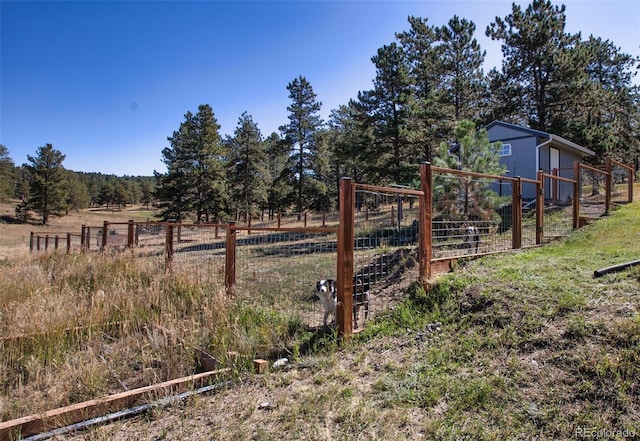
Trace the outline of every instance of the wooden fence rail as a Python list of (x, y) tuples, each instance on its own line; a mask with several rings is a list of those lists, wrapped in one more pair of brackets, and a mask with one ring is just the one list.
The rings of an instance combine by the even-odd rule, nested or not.
[[(428, 163), (422, 163), (420, 170), (421, 185), (419, 190), (394, 187), (384, 187), (355, 183), (349, 177), (340, 180), (339, 222), (337, 227), (326, 227), (326, 213), (322, 213), (322, 227), (308, 227), (306, 213), (300, 214), (305, 226), (281, 226), (281, 215), (277, 215), (277, 227), (251, 224), (250, 219), (246, 225), (242, 226), (233, 221), (222, 224), (191, 224), (167, 222), (104, 222), (102, 226), (82, 225), (80, 235), (67, 233), (66, 253), (72, 252), (72, 238), (80, 236), (80, 251), (85, 252), (91, 250), (91, 233), (96, 231), (97, 248), (102, 251), (112, 245), (110, 237), (119, 237), (118, 245), (132, 250), (139, 246), (139, 237), (142, 230), (151, 230), (158, 234), (163, 228), (165, 234), (160, 243), (164, 248), (165, 272), (172, 270), (176, 248), (176, 240), (180, 244), (183, 229), (214, 228), (216, 240), (220, 232), (224, 232), (224, 279), (228, 295), (234, 295), (236, 283), (236, 249), (238, 242), (238, 232), (250, 233), (265, 232), (337, 233), (336, 264), (336, 278), (338, 289), (336, 318), (340, 336), (349, 336), (353, 331), (353, 294), (356, 191), (379, 192), (397, 196), (410, 196), (418, 201), (419, 206), (417, 238), (416, 242), (420, 281), (427, 290), (430, 279), (444, 268), (450, 268), (457, 257), (434, 258), (433, 216), (434, 174), (446, 174), (461, 177), (470, 177), (509, 182), (512, 187), (511, 209), (509, 222), (511, 233), (510, 250), (523, 247), (523, 212), (522, 183), (536, 184), (535, 213), (535, 245), (541, 245), (545, 239), (545, 205), (544, 180), (550, 180), (554, 188), (561, 182), (572, 184), (572, 225), (574, 229), (580, 227), (580, 197), (579, 190), (581, 170), (586, 170), (603, 175), (607, 181), (606, 213), (611, 202), (611, 167), (620, 167), (628, 173), (629, 185), (628, 202), (633, 201), (633, 167), (611, 160), (607, 160), (604, 170), (576, 162), (573, 168), (573, 179), (559, 176), (559, 173), (539, 171), (536, 179), (500, 176), (435, 167)], [(54, 249), (58, 250), (60, 241), (58, 235), (31, 232), (30, 251), (48, 250), (52, 241)], [(126, 240), (115, 230), (120, 227), (126, 227)], [(506, 249), (490, 250), (482, 254), (504, 251)], [(392, 213), (391, 225), (396, 228), (395, 219)]]

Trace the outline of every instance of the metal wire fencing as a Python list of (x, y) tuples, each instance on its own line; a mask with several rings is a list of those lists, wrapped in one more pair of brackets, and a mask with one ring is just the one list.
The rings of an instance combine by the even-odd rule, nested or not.
[(432, 255), (434, 259), (467, 257), (473, 255), (499, 252), (512, 248), (513, 202), (513, 179), (495, 176), (436, 168), (433, 180), (432, 247)]
[(354, 329), (361, 327), (366, 319), (371, 319), (382, 310), (391, 307), (399, 300), (398, 290), (388, 289), (400, 280), (402, 273), (416, 265), (417, 242), (421, 199), (421, 192), (409, 188), (395, 187), (384, 187), (355, 184), (355, 210), (353, 266), (353, 319)]
[[(336, 280), (336, 265), (337, 235), (335, 229), (326, 229), (318, 230), (299, 228), (262, 229), (251, 233), (240, 227), (235, 242), (235, 273), (234, 294), (248, 304), (263, 309), (267, 308), (290, 316), (310, 327), (319, 327), (324, 325), (325, 309), (319, 300), (317, 284), (320, 280)], [(327, 324), (335, 319), (334, 305), (328, 304)]]

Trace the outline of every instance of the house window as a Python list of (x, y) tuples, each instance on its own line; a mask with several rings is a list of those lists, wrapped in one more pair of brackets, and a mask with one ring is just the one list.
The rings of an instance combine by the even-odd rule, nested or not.
[(511, 151), (511, 144), (507, 144), (503, 143), (501, 147), (500, 149), (499, 147), (499, 155), (500, 157), (507, 156), (511, 156), (512, 152)]

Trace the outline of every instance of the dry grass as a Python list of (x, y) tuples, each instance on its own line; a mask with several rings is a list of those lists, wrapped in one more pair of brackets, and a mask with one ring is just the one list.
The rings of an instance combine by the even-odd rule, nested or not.
[[(101, 324), (101, 332), (60, 333), (26, 355), (3, 351), (3, 382), (2, 417), (19, 414), (33, 401), (36, 408), (47, 409), (40, 396), (57, 397), (59, 403), (127, 387), (127, 381), (152, 382), (193, 368), (193, 364), (181, 366), (190, 355), (144, 324), (158, 322), (189, 341), (222, 355), (239, 347), (242, 354), (256, 355), (255, 347), (293, 347), (290, 367), (258, 376), (250, 374), (240, 365), (237, 383), (213, 396), (198, 396), (178, 405), (158, 409), (146, 415), (59, 439), (127, 440), (132, 439), (236, 440), (292, 438), (314, 440), (351, 439), (449, 439), (576, 439), (577, 428), (640, 432), (640, 313), (640, 271), (636, 269), (594, 280), (593, 269), (637, 258), (640, 248), (640, 206), (636, 203), (576, 232), (563, 241), (540, 248), (462, 262), (454, 273), (440, 278), (430, 293), (408, 288), (410, 300), (369, 322), (360, 335), (339, 347), (333, 335), (314, 335), (309, 356), (300, 351), (302, 332), (294, 336), (289, 331), (301, 324), (260, 304), (248, 309), (223, 297), (219, 287), (185, 277), (163, 278), (153, 262), (123, 256), (103, 261), (87, 256), (6, 260), (1, 264), (0, 293), (15, 292), (0, 307), (14, 308), (9, 315), (30, 314), (29, 304), (46, 296), (60, 296), (60, 305), (77, 313), (57, 312), (49, 319), (46, 310), (36, 306), (37, 320), (78, 325)], [(22, 326), (23, 333), (43, 330), (5, 315), (1, 317), (3, 336), (11, 326)], [(17, 268), (36, 280), (22, 293)], [(108, 323), (128, 318), (127, 324), (109, 328)], [(430, 332), (429, 323), (442, 322), (440, 330)], [(96, 267), (115, 275), (97, 277)]]
[[(636, 203), (576, 232), (567, 239), (544, 247), (461, 263), (455, 273), (440, 278), (431, 293), (412, 291), (411, 301), (370, 323), (352, 343), (307, 357), (294, 358), (291, 367), (261, 376), (248, 376), (241, 382), (213, 396), (201, 396), (177, 406), (164, 408), (140, 418), (98, 428), (69, 439), (92, 439), (275, 440), (283, 437), (313, 440), (354, 439), (370, 440), (439, 439), (445, 440), (576, 439), (584, 432), (609, 430), (618, 439), (635, 439), (640, 431), (640, 370), (640, 272), (637, 268), (595, 279), (592, 270), (636, 258), (640, 251), (638, 215), (640, 206)], [(442, 322), (441, 330), (429, 332), (428, 323)]]

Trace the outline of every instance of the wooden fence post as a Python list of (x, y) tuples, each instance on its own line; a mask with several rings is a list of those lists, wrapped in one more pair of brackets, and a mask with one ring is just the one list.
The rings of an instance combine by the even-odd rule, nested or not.
[(542, 244), (544, 236), (544, 180), (543, 171), (540, 169), (537, 173), (536, 196), (536, 244), (538, 245)]
[(307, 224), (308, 214), (306, 210), (304, 213), (304, 228), (308, 227), (307, 226)]
[(281, 214), (279, 211), (277, 214), (277, 227), (280, 228), (281, 226)]
[(54, 238), (54, 249), (57, 253), (59, 246), (59, 236), (56, 234)]
[(574, 172), (573, 195), (573, 229), (579, 228), (580, 198), (581, 189), (580, 174), (580, 166), (579, 161), (574, 161)]
[(634, 171), (634, 167), (632, 162), (631, 162), (629, 163), (628, 164), (629, 168), (628, 173), (628, 202), (631, 203), (633, 202), (633, 193)]
[(432, 240), (432, 174), (431, 165), (428, 161), (421, 164), (421, 189), (423, 193), (420, 201), (419, 214), (419, 247), (418, 251), (419, 259), (419, 274), (420, 282), (425, 290), (429, 290), (428, 282), (431, 276)]
[(611, 204), (612, 194), (611, 196), (612, 190), (612, 167), (611, 158), (607, 157), (605, 161), (606, 171), (607, 173), (605, 177), (605, 214), (608, 214), (610, 210)]
[(70, 254), (71, 250), (71, 233), (67, 233), (67, 241), (66, 248), (67, 254)]
[(41, 236), (39, 235), (37, 235), (36, 248), (37, 251), (40, 251), (40, 242)]
[(49, 245), (49, 235), (47, 235), (49, 234), (45, 235), (45, 251), (48, 251)]
[(86, 230), (86, 226), (83, 224), (82, 223), (81, 229), (80, 246), (81, 252), (84, 252), (85, 250)]
[(30, 252), (33, 252), (34, 244), (34, 233), (32, 230), (30, 233)]
[(171, 223), (166, 223), (166, 228), (165, 251), (165, 273), (167, 274), (171, 272), (173, 260), (174, 252), (174, 225)]
[(237, 232), (235, 226), (235, 221), (227, 221), (226, 240), (225, 272), (225, 286), (227, 295), (232, 296), (235, 294), (236, 275), (236, 240)]
[(135, 225), (133, 220), (129, 220), (128, 223), (128, 230), (127, 245), (129, 248), (133, 248), (134, 244), (134, 229)]
[[(553, 205), (558, 205), (559, 193), (559, 181), (556, 179), (552, 179), (552, 201)], [(559, 170), (556, 168), (554, 168), (551, 173), (552, 176), (557, 177), (559, 176)]]
[(108, 221), (104, 221), (103, 223), (102, 236), (102, 241), (100, 251), (104, 251), (107, 245), (108, 237), (108, 228), (109, 224)]
[(339, 337), (349, 337), (353, 332), (353, 275), (354, 253), (354, 225), (355, 221), (354, 214), (354, 190), (353, 181), (349, 178), (341, 178), (340, 183), (340, 221), (337, 242), (337, 296), (336, 321)]
[(521, 248), (522, 239), (521, 235), (522, 227), (522, 205), (521, 194), (522, 182), (519, 176), (513, 181), (512, 204), (512, 248), (517, 249)]

